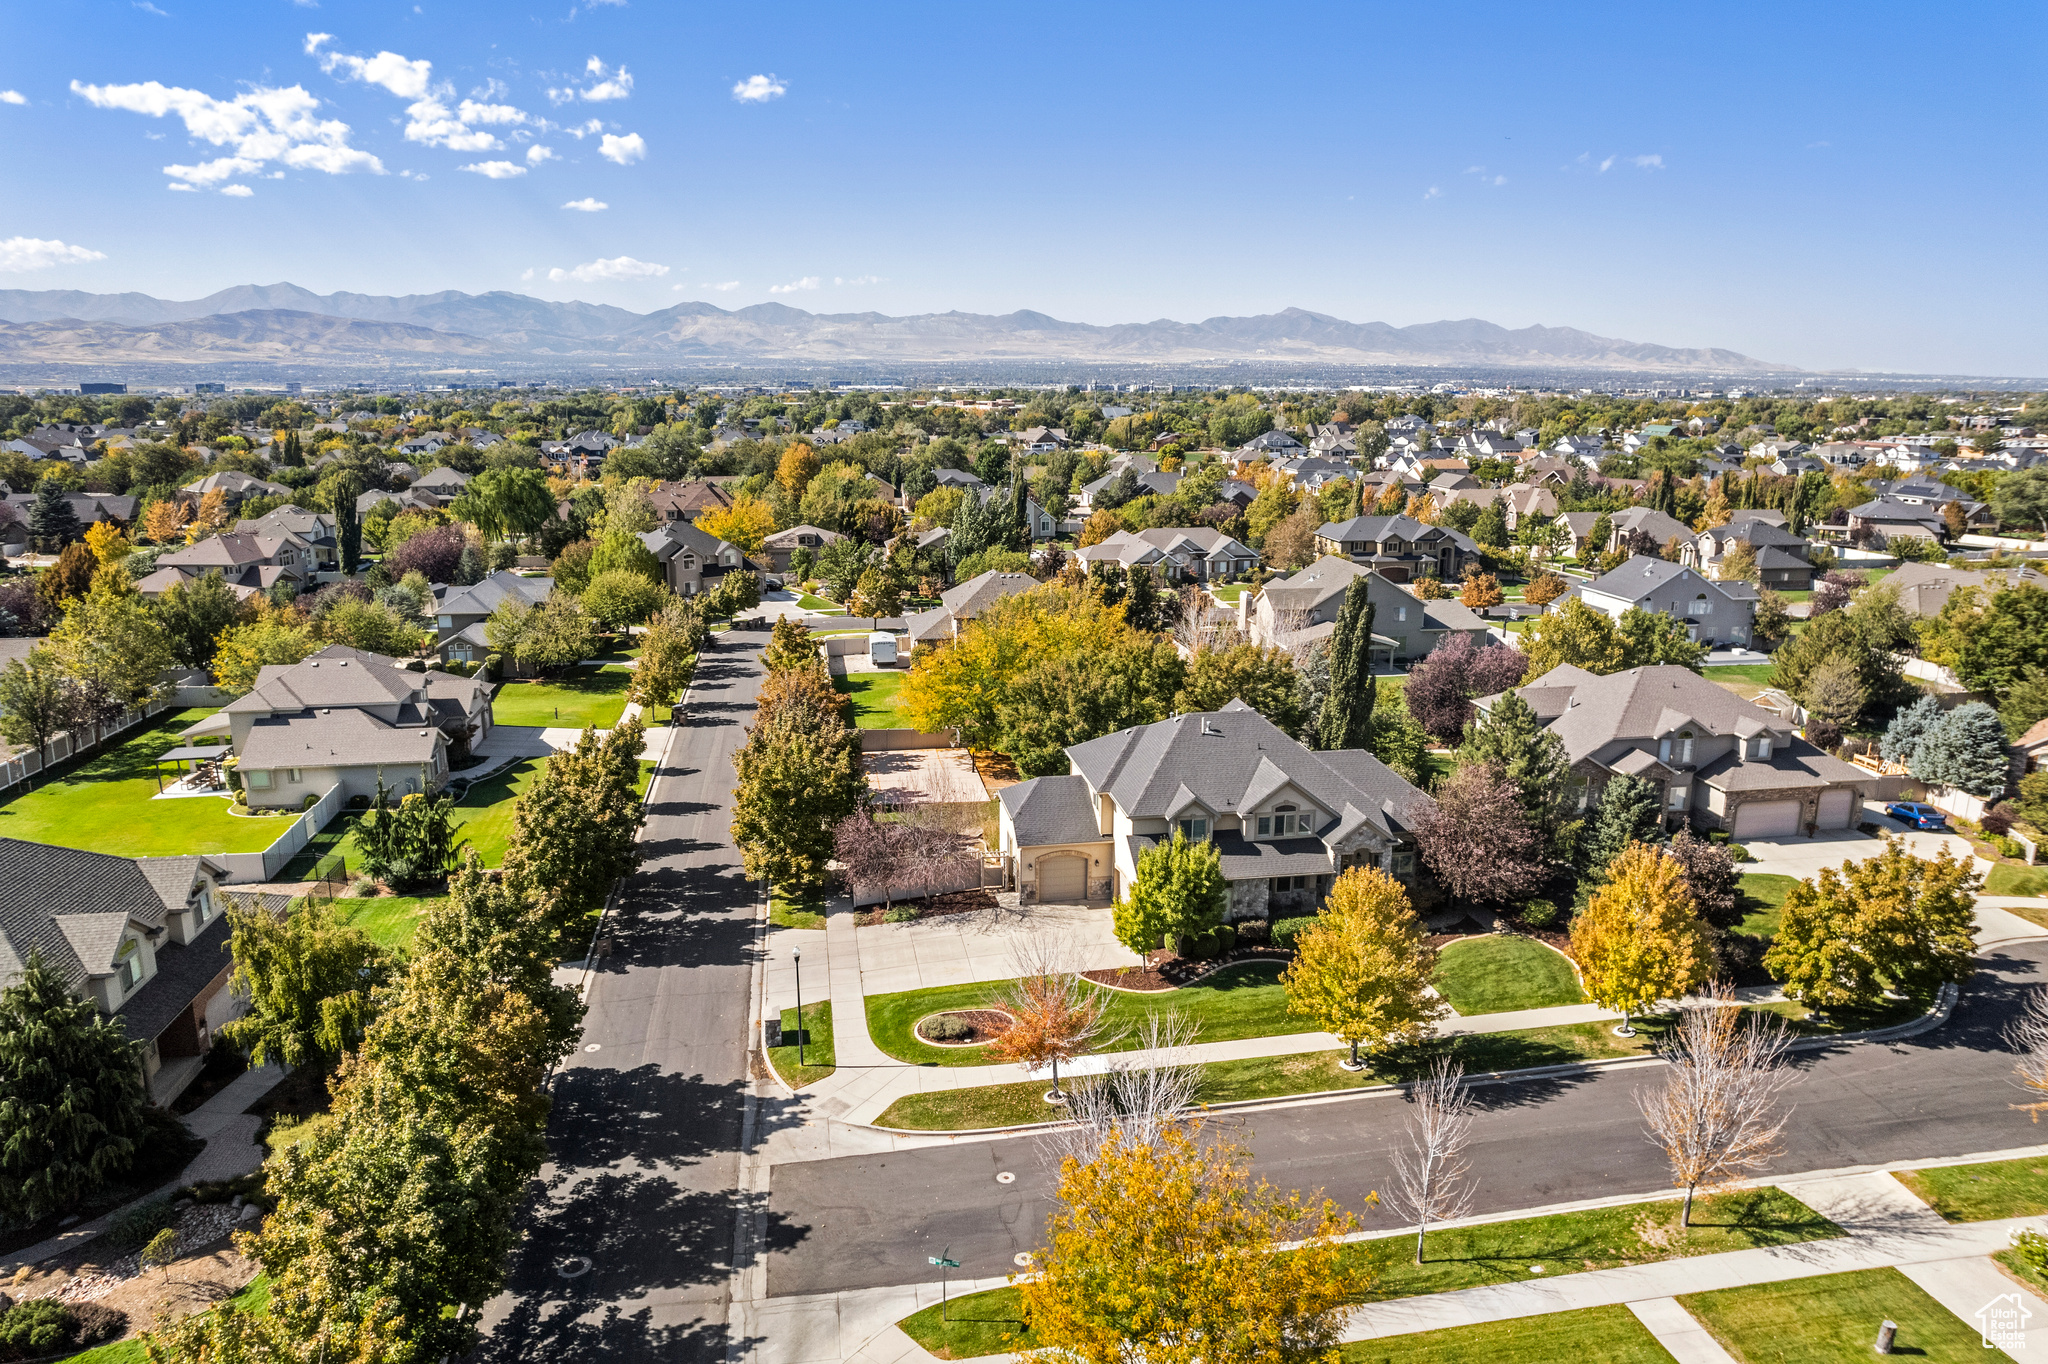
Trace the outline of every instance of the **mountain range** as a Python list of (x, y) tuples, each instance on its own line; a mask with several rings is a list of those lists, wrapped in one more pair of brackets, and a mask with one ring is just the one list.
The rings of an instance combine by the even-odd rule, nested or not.
[(1718, 348), (1676, 348), (1542, 325), (1511, 330), (1477, 318), (1396, 327), (1382, 322), (1355, 323), (1298, 308), (1257, 316), (1103, 325), (1068, 322), (1027, 310), (999, 316), (954, 312), (895, 317), (877, 313), (818, 314), (772, 302), (730, 310), (690, 301), (644, 315), (602, 304), (546, 301), (504, 291), (381, 296), (342, 292), (325, 295), (282, 283), (236, 286), (196, 300), (174, 301), (139, 293), (0, 290), (0, 362), (103, 366), (243, 362), (419, 365), (541, 359), (595, 364), (722, 361), (1199, 363), (1213, 361), (1358, 365), (1745, 373), (1786, 372), (1794, 369)]

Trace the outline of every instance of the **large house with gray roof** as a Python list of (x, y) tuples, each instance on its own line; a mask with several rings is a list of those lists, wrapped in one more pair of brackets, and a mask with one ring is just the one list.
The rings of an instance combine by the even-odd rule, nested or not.
[(373, 796), (380, 782), (393, 796), (437, 791), (447, 780), (451, 747), (480, 742), (491, 732), (489, 689), (481, 679), (402, 668), (394, 660), (335, 644), (294, 665), (265, 665), (251, 691), (181, 734), (184, 738), (229, 735), (239, 778), (253, 808), (295, 809), (341, 785), (347, 798)]
[(1216, 842), (1229, 891), (1229, 921), (1315, 913), (1339, 871), (1366, 864), (1386, 869), (1424, 898), (1412, 830), (1431, 799), (1364, 750), (1310, 751), (1239, 699), (1217, 711), (1185, 714), (1068, 747), (1071, 775), (1041, 777), (1005, 788), (999, 795), (1000, 851), (1026, 904), (1112, 900), (1125, 893), (1142, 852), (1177, 833)]
[(1351, 582), (1362, 577), (1368, 581), (1368, 598), (1374, 609), (1371, 655), (1375, 670), (1403, 669), (1431, 653), (1442, 642), (1457, 635), (1472, 635), (1483, 645), (1489, 629), (1481, 618), (1455, 599), (1422, 600), (1402, 586), (1365, 565), (1335, 556), (1326, 556), (1291, 575), (1269, 581), (1260, 592), (1243, 594), (1239, 600), (1240, 629), (1258, 645), (1291, 648), (1331, 636)]
[(1811, 590), (1816, 571), (1809, 559), (1809, 542), (1784, 527), (1782, 512), (1740, 511), (1726, 524), (1707, 528), (1687, 544), (1680, 561), (1704, 569), (1711, 577), (1722, 579), (1722, 562), (1729, 551), (1739, 544), (1748, 546), (1754, 556), (1762, 586), (1779, 592)]
[(962, 626), (1000, 599), (1030, 590), (1040, 584), (1028, 574), (990, 570), (941, 593), (939, 607), (906, 617), (908, 639), (912, 647), (950, 640), (958, 635)]
[(1125, 567), (1150, 566), (1163, 580), (1205, 583), (1250, 572), (1260, 562), (1257, 551), (1217, 529), (1209, 527), (1167, 528), (1116, 532), (1096, 544), (1077, 550), (1077, 557), (1086, 566), (1101, 562)]
[(1322, 525), (1315, 534), (1316, 548), (1320, 555), (1346, 557), (1370, 567), (1396, 582), (1412, 582), (1428, 576), (1447, 582), (1459, 580), (1467, 567), (1480, 561), (1479, 547), (1472, 539), (1449, 527), (1426, 524), (1404, 515), (1372, 515)]
[(1595, 580), (1574, 589), (1580, 600), (1618, 620), (1632, 606), (1668, 615), (1684, 624), (1689, 639), (1715, 646), (1750, 647), (1757, 596), (1756, 590), (1741, 580), (1712, 580), (1696, 568), (1638, 554)]
[(202, 540), (158, 557), (152, 572), (135, 585), (144, 596), (157, 597), (176, 584), (191, 581), (217, 570), (230, 587), (250, 590), (240, 595), (271, 591), (281, 583), (290, 583), (294, 590), (302, 589), (318, 568), (314, 549), (297, 535), (230, 532)]
[(692, 521), (676, 520), (661, 524), (639, 536), (663, 570), (667, 585), (677, 594), (687, 597), (711, 590), (730, 572), (754, 572), (739, 548), (700, 529)]
[[(1875, 776), (1825, 753), (1801, 737), (1782, 719), (1681, 666), (1659, 665), (1599, 676), (1566, 664), (1514, 689), (1561, 740), (1578, 784), (1580, 809), (1588, 809), (1608, 782), (1621, 774), (1641, 778), (1657, 788), (1668, 825), (1727, 831), (1734, 839), (1779, 838), (1854, 828), (1861, 819), (1861, 798)], [(1500, 695), (1474, 702), (1482, 713), (1490, 712)]]
[(30, 961), (38, 958), (54, 970), (73, 993), (124, 1022), (128, 1036), (144, 1044), (144, 1073), (153, 1100), (165, 1104), (197, 1074), (217, 1029), (246, 1010), (229, 989), (228, 929), (220, 888), (227, 871), (206, 857), (124, 858), (0, 837), (0, 988), (13, 984)]
[(471, 586), (449, 586), (435, 609), (437, 628), (436, 651), (444, 662), (480, 663), (490, 652), (484, 624), (499, 606), (509, 600), (536, 607), (546, 601), (554, 586), (551, 577), (526, 577), (509, 570), (497, 570)]

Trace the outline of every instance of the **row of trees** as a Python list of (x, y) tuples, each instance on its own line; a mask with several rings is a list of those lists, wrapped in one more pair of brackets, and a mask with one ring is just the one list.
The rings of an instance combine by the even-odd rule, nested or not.
[(748, 876), (800, 893), (824, 884), (841, 824), (865, 804), (867, 788), (850, 698), (836, 691), (807, 629), (795, 618), (779, 618), (764, 657), (767, 673), (758, 698), (755, 723), (733, 758), (738, 777), (731, 831)]

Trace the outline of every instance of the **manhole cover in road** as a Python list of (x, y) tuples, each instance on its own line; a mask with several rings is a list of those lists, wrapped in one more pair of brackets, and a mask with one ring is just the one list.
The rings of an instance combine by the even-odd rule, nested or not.
[(1006, 1185), (1013, 1183), (1016, 1177), (1014, 1173), (1005, 1171), (996, 1174), (995, 1178), (997, 1183)]
[(557, 1275), (564, 1279), (576, 1279), (588, 1273), (593, 1267), (593, 1263), (588, 1257), (574, 1256), (566, 1259), (557, 1266)]
[(1018, 1266), (1027, 1268), (1031, 1266), (1033, 1262), (1033, 1255), (1029, 1252), (1016, 1254), (1013, 1258), (1013, 1262)]
[(601, 1044), (593, 1043), (587, 1045), (582, 1049), (587, 1053), (593, 1053), (601, 1050)]

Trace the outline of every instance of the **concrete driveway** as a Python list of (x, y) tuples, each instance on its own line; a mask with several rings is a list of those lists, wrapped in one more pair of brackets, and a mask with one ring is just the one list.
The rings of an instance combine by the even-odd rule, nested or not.
[[(1777, 840), (1751, 840), (1744, 843), (1754, 861), (1742, 866), (1743, 873), (1783, 874), (1803, 880), (1825, 867), (1839, 867), (1844, 861), (1859, 861), (1882, 852), (1883, 839), (1851, 830)], [(1958, 857), (1972, 859), (1980, 873), (1988, 871), (1990, 863), (1975, 858), (1968, 840), (1957, 835), (1917, 831), (1884, 815), (1881, 802), (1865, 802), (1862, 818), (1892, 834), (1905, 837), (1908, 850), (1918, 856), (1933, 858), (1945, 847)]]

